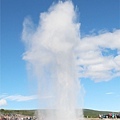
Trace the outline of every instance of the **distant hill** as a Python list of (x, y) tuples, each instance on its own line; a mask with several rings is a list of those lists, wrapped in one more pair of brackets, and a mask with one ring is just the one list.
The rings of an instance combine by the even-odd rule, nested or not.
[(33, 116), (36, 110), (9, 110), (1, 109), (0, 112), (2, 114), (19, 114), (24, 115)]
[[(38, 110), (10, 110), (0, 109), (0, 113), (3, 114), (19, 114), (32, 116), (36, 114), (34, 113)], [(108, 111), (102, 111), (87, 109), (83, 109), (84, 117), (95, 118), (97, 118), (99, 114), (105, 114), (112, 113), (114, 112)], [(45, 114), (47, 110), (43, 109), (45, 110), (41, 110), (40, 109), (41, 113)], [(79, 110), (76, 111), (79, 112)]]
[(101, 111), (88, 109), (84, 109), (83, 112), (85, 117), (90, 117), (94, 118), (98, 117), (99, 114), (104, 114), (113, 113), (117, 113), (113, 111)]

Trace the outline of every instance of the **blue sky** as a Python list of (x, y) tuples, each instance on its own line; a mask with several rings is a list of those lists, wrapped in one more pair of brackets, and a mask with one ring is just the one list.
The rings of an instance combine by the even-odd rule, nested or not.
[[(81, 37), (83, 41), (80, 46), (83, 51), (81, 50), (80, 58), (84, 58), (82, 55), (83, 52), (87, 54), (89, 53), (84, 51), (84, 45), (88, 44), (89, 41), (93, 42), (94, 47), (99, 44), (95, 42), (96, 40), (101, 44), (100, 49), (96, 48), (94, 53), (94, 57), (92, 52), (88, 54), (97, 59), (102, 59), (103, 61), (99, 67), (99, 71), (96, 70), (98, 72), (102, 75), (100, 80), (98, 79), (99, 75), (97, 77), (94, 71), (97, 66), (93, 66), (89, 63), (87, 61), (88, 58), (85, 59), (87, 64), (83, 63), (81, 60), (79, 61), (80, 67), (81, 84), (83, 85), (85, 91), (84, 96), (84, 108), (87, 108), (101, 110), (105, 110), (120, 111), (120, 69), (120, 65), (119, 60), (120, 50), (116, 43), (119, 45), (120, 41), (119, 37), (120, 23), (120, 0), (93, 0), (89, 1), (85, 0), (73, 0), (73, 5), (77, 6), (78, 20), (81, 23), (80, 30)], [(29, 80), (29, 74), (26, 70), (26, 62), (22, 59), (24, 51), (25, 51), (25, 47), (22, 41), (23, 22), (26, 17), (29, 16), (31, 17), (36, 26), (38, 25), (40, 13), (45, 12), (49, 9), (53, 2), (57, 4), (57, 0), (51, 0), (47, 1), (43, 0), (17, 0), (19, 1), (14, 0), (8, 1), (10, 0), (1, 0), (1, 60), (1, 66), (0, 89), (0, 108), (9, 109), (33, 109), (38, 108), (38, 102), (36, 98), (37, 86), (37, 82)], [(86, 72), (86, 67), (88, 72), (89, 70), (88, 68), (94, 69), (92, 73)], [(115, 59), (118, 65), (116, 67), (112, 64)], [(102, 57), (98, 56), (99, 51), (101, 50)], [(112, 42), (114, 38), (117, 42)], [(100, 70), (104, 70), (104, 75)], [(40, 105), (41, 109), (45, 105)], [(103, 69), (104, 64), (106, 68)], [(113, 65), (107, 64), (108, 62)], [(110, 39), (112, 35), (113, 39)], [(109, 76), (105, 76), (106, 73)]]

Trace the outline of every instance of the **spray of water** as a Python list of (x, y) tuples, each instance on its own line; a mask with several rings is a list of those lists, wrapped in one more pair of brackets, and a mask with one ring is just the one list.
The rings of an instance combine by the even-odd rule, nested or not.
[[(47, 120), (78, 120), (78, 114), (77, 116), (76, 111), (78, 100), (79, 92), (81, 87), (78, 78), (76, 74), (75, 55), (75, 48), (80, 38), (79, 31), (80, 24), (77, 21), (77, 16), (73, 5), (71, 1), (61, 2), (60, 0), (56, 5), (52, 5), (48, 11), (49, 12), (41, 13), (40, 16), (40, 20), (39, 24), (37, 28), (34, 27), (34, 25), (30, 19), (31, 18), (26, 18), (23, 24), (23, 33), (22, 37), (26, 45), (26, 51), (24, 54), (23, 59), (27, 61), (29, 67), (34, 73), (38, 81), (39, 87), (39, 92), (40, 104), (41, 104), (46, 108), (51, 109), (55, 109), (47, 112), (44, 119)], [(79, 115), (82, 117), (82, 110), (81, 110)]]

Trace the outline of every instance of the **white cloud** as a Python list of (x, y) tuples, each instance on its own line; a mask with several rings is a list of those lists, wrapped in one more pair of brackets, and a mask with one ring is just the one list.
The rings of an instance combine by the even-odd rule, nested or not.
[(110, 95), (114, 94), (114, 92), (108, 92), (105, 94)]
[[(79, 66), (79, 76), (82, 77), (88, 77), (96, 81), (107, 81), (115, 77), (116, 77), (120, 76), (120, 30), (116, 30), (112, 32), (109, 32), (101, 34), (94, 36), (89, 36), (82, 38), (79, 45), (77, 49), (78, 57), (77, 63)], [(101, 50), (106, 49), (108, 49), (108, 47), (111, 51), (116, 49), (117, 53), (113, 53), (109, 55), (104, 56), (102, 53), (103, 51)]]
[[(5, 103), (6, 100), (15, 101), (20, 102), (24, 101), (28, 101), (40, 99), (47, 99), (52, 98), (54, 97), (49, 95), (45, 96), (40, 96), (38, 99), (38, 95), (22, 96), (24, 95), (10, 95), (4, 94), (0, 96), (1, 100), (0, 101), (1, 103)], [(7, 103), (7, 102), (6, 101), (6, 103)]]
[(7, 105), (7, 101), (4, 99), (0, 99), (0, 106), (2, 106)]
[(37, 95), (26, 96), (18, 95), (10, 95), (12, 96), (7, 96), (4, 98), (12, 101), (28, 101), (37, 99)]

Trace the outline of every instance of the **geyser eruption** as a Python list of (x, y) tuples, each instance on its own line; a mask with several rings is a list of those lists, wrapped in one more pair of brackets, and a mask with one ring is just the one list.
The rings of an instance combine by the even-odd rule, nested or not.
[(57, 4), (52, 6), (48, 11), (49, 12), (41, 13), (40, 16), (40, 20), (39, 24), (37, 28), (35, 28), (33, 23), (32, 22), (29, 18), (25, 19), (24, 23), (23, 24), (23, 33), (22, 37), (26, 45), (26, 51), (24, 54), (23, 59), (27, 61), (30, 69), (32, 69), (32, 70), (38, 81), (39, 85), (39, 96), (40, 102), (44, 107), (45, 108), (50, 109), (54, 109), (54, 110), (47, 112), (47, 113), (44, 119), (47, 120), (78, 120), (78, 117), (82, 117), (82, 109), (80, 113), (80, 115), (76, 114), (76, 110), (78, 103), (79, 93), (81, 88), (77, 74), (75, 60), (76, 62), (75, 51), (75, 47), (76, 47), (78, 43), (80, 38), (79, 33), (79, 29), (80, 25), (77, 21), (77, 16), (73, 5), (71, 1), (61, 2), (61, 1)]

